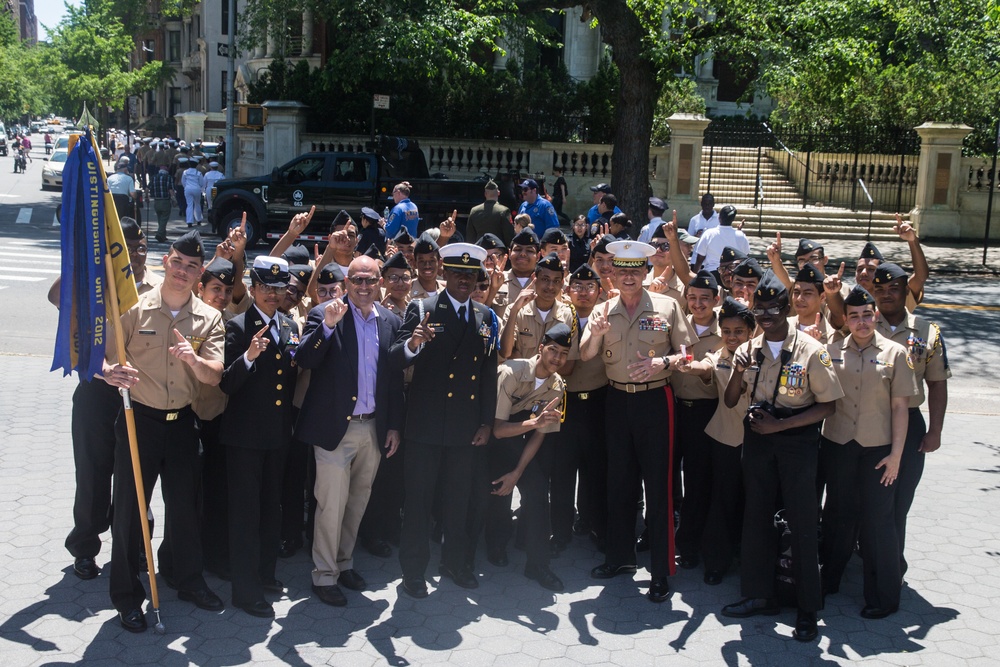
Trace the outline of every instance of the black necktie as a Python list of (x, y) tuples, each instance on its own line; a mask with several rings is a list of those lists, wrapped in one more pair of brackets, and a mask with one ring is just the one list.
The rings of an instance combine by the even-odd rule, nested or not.
[(279, 340), (280, 340), (280, 336), (277, 318), (270, 320), (268, 331), (273, 343), (277, 345)]
[(466, 314), (466, 307), (467, 306), (463, 305), (459, 307), (458, 313), (458, 317), (464, 327), (468, 321)]

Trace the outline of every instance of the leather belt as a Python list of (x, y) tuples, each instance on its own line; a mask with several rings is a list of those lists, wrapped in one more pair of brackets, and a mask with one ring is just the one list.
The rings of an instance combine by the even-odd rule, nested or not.
[(665, 379), (646, 383), (621, 383), (609, 380), (609, 384), (614, 388), (624, 391), (627, 393), (636, 393), (654, 389), (661, 388), (667, 385), (667, 380)]
[(360, 423), (364, 423), (375, 419), (375, 413), (373, 412), (357, 415), (351, 415), (351, 421), (359, 422)]
[(677, 404), (689, 409), (698, 408), (706, 408), (718, 406), (718, 399), (688, 399), (674, 398)]
[(575, 392), (567, 391), (566, 394), (569, 399), (579, 401), (585, 401), (597, 398), (598, 396), (603, 395), (607, 385), (602, 385), (602, 386), (592, 390)]
[(133, 401), (132, 406), (134, 411), (144, 416), (167, 422), (177, 421), (180, 417), (185, 416), (192, 411), (190, 406), (186, 406), (177, 410), (164, 410), (153, 408), (137, 402)]

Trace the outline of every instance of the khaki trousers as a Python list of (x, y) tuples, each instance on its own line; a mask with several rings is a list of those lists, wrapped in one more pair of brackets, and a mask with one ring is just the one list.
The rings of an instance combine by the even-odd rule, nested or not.
[(353, 568), (353, 553), (357, 539), (358, 529), (369, 500), (372, 484), (377, 472), (381, 457), (377, 439), (375, 421), (362, 422), (352, 421), (338, 447), (333, 452), (314, 446), (316, 465), (315, 495), (317, 502), (313, 547), (314, 570), (312, 574), (313, 584), (319, 586), (336, 585), (339, 573)]

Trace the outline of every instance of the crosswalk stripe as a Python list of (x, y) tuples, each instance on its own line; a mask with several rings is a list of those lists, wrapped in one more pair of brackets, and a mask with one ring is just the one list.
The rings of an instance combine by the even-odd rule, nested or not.
[(13, 276), (0, 274), (0, 280), (9, 280), (25, 282), (36, 282), (44, 280), (44, 277)]
[(57, 259), (42, 260), (22, 259), (16, 259), (4, 257), (2, 261), (6, 264), (29, 264), (33, 266), (44, 265), (58, 266), (62, 263)]
[(21, 207), (18, 214), (14, 224), (29, 224), (31, 219), (33, 209), (31, 208)]
[[(28, 268), (26, 267), (22, 270), (27, 274), (53, 274), (57, 275), (61, 274), (61, 269), (54, 269)], [(21, 270), (21, 267), (11, 267), (9, 266), (5, 269), (16, 269)]]
[(41, 254), (27, 254), (20, 252), (9, 252), (0, 250), (0, 257), (8, 257), (29, 259), (52, 260), (56, 257), (53, 253), (43, 255)]

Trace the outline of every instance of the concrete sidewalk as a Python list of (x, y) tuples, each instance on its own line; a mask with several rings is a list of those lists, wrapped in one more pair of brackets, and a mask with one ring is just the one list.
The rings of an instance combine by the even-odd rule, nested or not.
[[(356, 565), (372, 588), (363, 594), (348, 592), (349, 606), (336, 610), (311, 596), (311, 561), (305, 553), (279, 563), (278, 577), (288, 585), (288, 594), (276, 603), (275, 621), (254, 618), (231, 608), (214, 615), (177, 600), (176, 593), (161, 584), (161, 610), (167, 633), (132, 635), (121, 629), (109, 601), (106, 576), (82, 582), (73, 575), (63, 541), (70, 528), (74, 481), (69, 424), (74, 379), (47, 372), (51, 361), (42, 357), (0, 356), (0, 371), (7, 380), (0, 388), (0, 651), (4, 666), (74, 664), (101, 665), (232, 665), (249, 663), (299, 665), (576, 665), (747, 665), (868, 664), (993, 666), (1000, 651), (1000, 617), (994, 605), (1000, 594), (1000, 415), (948, 414), (942, 449), (930, 456), (910, 519), (907, 581), (899, 614), (878, 622), (861, 619), (860, 560), (852, 560), (839, 594), (830, 596), (820, 617), (820, 640), (804, 645), (789, 639), (795, 612), (740, 622), (718, 616), (721, 605), (739, 598), (737, 574), (731, 572), (717, 588), (702, 583), (700, 570), (682, 570), (672, 580), (673, 598), (658, 606), (639, 595), (648, 584), (647, 558), (640, 555), (640, 573), (603, 584), (589, 578), (589, 569), (602, 561), (588, 541), (580, 537), (551, 567), (566, 582), (566, 592), (555, 596), (522, 577), (523, 553), (511, 550), (512, 565), (502, 570), (481, 561), (479, 590), (468, 592), (436, 577), (436, 554), (432, 556), (431, 597), (419, 602), (398, 595), (399, 567), (394, 556), (384, 561), (359, 552)], [(229, 585), (209, 576), (209, 584), (229, 603)], [(108, 535), (98, 562), (105, 566), (109, 551)], [(156, 500), (153, 510), (162, 517), (162, 505)], [(163, 523), (158, 520), (154, 549)]]

